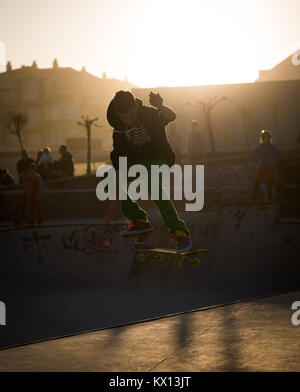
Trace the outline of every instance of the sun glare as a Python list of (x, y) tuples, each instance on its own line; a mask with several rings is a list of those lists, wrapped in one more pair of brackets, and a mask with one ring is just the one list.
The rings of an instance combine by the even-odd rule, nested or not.
[(252, 81), (258, 76), (255, 70), (255, 43), (256, 37), (252, 22), (255, 11), (250, 2), (228, 1), (224, 2), (216, 1), (205, 2), (189, 0), (185, 2), (170, 0), (159, 1), (153, 0), (150, 7), (139, 10), (138, 21), (138, 27), (131, 43), (127, 64), (128, 74), (128, 79), (142, 87), (158, 85), (172, 86), (206, 84), (229, 83)]

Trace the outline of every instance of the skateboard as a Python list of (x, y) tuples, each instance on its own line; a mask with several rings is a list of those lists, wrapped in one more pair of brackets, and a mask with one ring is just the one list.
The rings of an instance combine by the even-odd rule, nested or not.
[(155, 248), (149, 244), (136, 243), (135, 248), (137, 252), (137, 256), (138, 262), (143, 263), (149, 258), (159, 263), (163, 262), (166, 257), (171, 256), (175, 256), (175, 264), (178, 268), (182, 267), (184, 263), (188, 263), (196, 266), (200, 266), (200, 256), (205, 255), (208, 251), (208, 249), (195, 249), (187, 251), (178, 252), (174, 249), (160, 248)]

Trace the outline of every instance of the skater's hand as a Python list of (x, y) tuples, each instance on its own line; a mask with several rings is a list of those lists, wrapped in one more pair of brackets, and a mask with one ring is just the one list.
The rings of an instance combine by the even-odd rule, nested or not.
[(161, 98), (160, 94), (156, 94), (151, 91), (149, 95), (149, 100), (150, 104), (158, 109), (160, 109), (162, 105), (163, 101), (162, 96)]
[(104, 219), (105, 223), (109, 223), (111, 220), (115, 220), (119, 218), (121, 215), (121, 203), (119, 200), (115, 200), (114, 202), (113, 200), (104, 217)]

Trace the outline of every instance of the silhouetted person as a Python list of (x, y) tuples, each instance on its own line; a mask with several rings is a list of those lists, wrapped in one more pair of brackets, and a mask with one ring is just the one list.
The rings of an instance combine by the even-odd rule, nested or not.
[(34, 226), (35, 218), (35, 214), (37, 211), (38, 224), (42, 224), (43, 220), (42, 213), (42, 196), (44, 189), (43, 182), (41, 176), (37, 173), (36, 169), (35, 164), (31, 164), (26, 171), (26, 185), (27, 183), (26, 191), (27, 195), (28, 215), (29, 220), (27, 224), (31, 227)]
[(181, 160), (182, 138), (176, 128), (176, 124), (175, 123), (171, 123), (167, 134), (168, 138), (168, 140), (174, 152), (176, 159), (176, 163), (180, 163), (182, 161)]
[(38, 172), (41, 176), (40, 169), (38, 166), (38, 162), (43, 152), (43, 151), (41, 148), (40, 150), (38, 150), (36, 159), (35, 161), (37, 173)]
[(17, 169), (19, 176), (19, 183), (23, 183), (25, 180), (25, 172), (27, 167), (32, 163), (34, 163), (34, 160), (28, 157), (28, 155), (26, 151), (24, 150), (22, 150), (22, 157), (17, 163)]
[(68, 150), (67, 152), (67, 148), (65, 145), (61, 145), (59, 151), (61, 156), (58, 162), (58, 167), (60, 174), (61, 177), (66, 177), (75, 175), (74, 174), (74, 164), (72, 155)]
[(38, 171), (41, 175), (44, 180), (48, 180), (52, 178), (52, 167), (54, 163), (54, 161), (53, 156), (52, 156), (50, 147), (45, 147), (47, 148), (44, 148), (42, 153), (37, 163), (38, 169)]
[(204, 154), (204, 141), (203, 137), (201, 133), (197, 128), (197, 123), (195, 120), (191, 120), (191, 127), (192, 129), (189, 136), (188, 145), (188, 153), (192, 163), (199, 164), (202, 160), (203, 162)]
[(14, 183), (13, 177), (11, 175), (7, 169), (0, 169), (0, 185), (3, 186), (13, 185)]
[(262, 183), (266, 184), (268, 192), (268, 202), (272, 202), (272, 191), (274, 186), (278, 190), (279, 188), (277, 178), (276, 180), (277, 171), (279, 164), (282, 159), (282, 156), (280, 151), (276, 146), (272, 144), (272, 133), (266, 130), (262, 130), (260, 137), (260, 145), (253, 151), (252, 156), (252, 161), (258, 165), (256, 177), (252, 192), (251, 197), (252, 202), (254, 202), (257, 191)]
[[(170, 108), (163, 104), (163, 98), (158, 94), (150, 93), (149, 100), (153, 108), (145, 106), (142, 101), (137, 98), (129, 91), (118, 91), (110, 103), (107, 112), (107, 120), (113, 128), (113, 149), (110, 156), (114, 168), (119, 171), (119, 157), (126, 157), (130, 166), (134, 164), (142, 164), (149, 175), (148, 191), (151, 195), (151, 181), (152, 166), (165, 164), (170, 166), (174, 164), (175, 157), (171, 147), (166, 137), (165, 126), (176, 118), (176, 113)], [(137, 202), (132, 200), (128, 194), (126, 200), (116, 200), (112, 202), (104, 218), (106, 222), (119, 216), (121, 210), (128, 221), (128, 229), (120, 234), (125, 237), (137, 236), (139, 234), (153, 231), (153, 227), (149, 221), (146, 211), (141, 208)], [(172, 202), (163, 188), (162, 181), (158, 181), (158, 189), (159, 199), (154, 201), (159, 210), (165, 224), (168, 228), (172, 239), (176, 244), (178, 251), (189, 250), (193, 244), (184, 221), (180, 219)], [(118, 190), (118, 181), (119, 175), (117, 172), (117, 188)]]
[(41, 151), (40, 149), (37, 153), (37, 157), (35, 162), (36, 164), (37, 165), (40, 158), (43, 152), (42, 148)]

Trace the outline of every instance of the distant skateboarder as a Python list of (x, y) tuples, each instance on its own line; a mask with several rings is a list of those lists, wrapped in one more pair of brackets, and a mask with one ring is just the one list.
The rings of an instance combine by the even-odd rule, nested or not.
[(39, 226), (43, 223), (42, 210), (42, 196), (44, 189), (43, 181), (41, 177), (37, 172), (34, 164), (30, 164), (26, 171), (26, 178), (27, 186), (26, 191), (28, 210), (28, 215), (29, 219), (28, 226), (33, 228), (35, 219), (35, 212), (37, 212), (37, 218)]
[(260, 145), (253, 151), (252, 156), (252, 161), (258, 165), (257, 170), (256, 178), (254, 183), (253, 190), (251, 196), (251, 201), (254, 202), (256, 194), (261, 184), (264, 183), (266, 184), (268, 193), (268, 202), (272, 202), (272, 193), (274, 186), (278, 192), (278, 188), (279, 189), (277, 177), (277, 170), (282, 157), (280, 150), (276, 146), (272, 144), (272, 133), (266, 130), (262, 130), (260, 136)]
[[(147, 170), (149, 179), (149, 187), (151, 187), (151, 165), (160, 165), (165, 164), (172, 166), (175, 160), (175, 156), (167, 139), (165, 131), (165, 126), (176, 118), (176, 113), (168, 107), (163, 105), (163, 98), (158, 94), (150, 93), (150, 104), (157, 109), (145, 106), (142, 101), (134, 96), (130, 91), (118, 91), (110, 103), (107, 112), (107, 120), (113, 128), (113, 150), (110, 155), (113, 166), (118, 172), (119, 157), (127, 157), (128, 163), (128, 167), (135, 164), (141, 164), (145, 166)], [(111, 206), (104, 217), (107, 222), (118, 217), (121, 211), (125, 216), (129, 222), (128, 229), (121, 235), (125, 237), (132, 237), (144, 233), (153, 231), (153, 227), (148, 220), (146, 212), (134, 201), (128, 195), (126, 200), (112, 202)], [(171, 200), (165, 200), (161, 199), (155, 201), (164, 222), (168, 228), (173, 241), (176, 243), (177, 251), (189, 250), (192, 245), (189, 231), (183, 221), (179, 218), (176, 210)], [(161, 196), (165, 192), (160, 181), (159, 184)], [(117, 171), (117, 179), (120, 178)]]
[(17, 163), (17, 169), (19, 176), (19, 183), (21, 184), (25, 182), (25, 172), (27, 167), (32, 163), (34, 163), (34, 160), (30, 158), (25, 150), (22, 150), (22, 157)]

